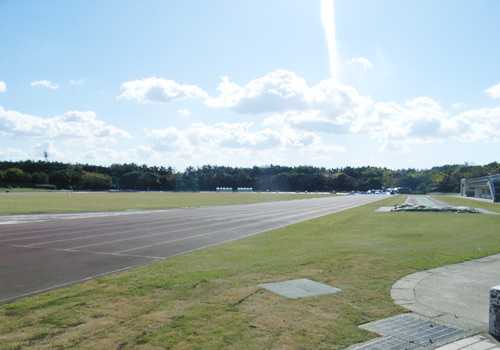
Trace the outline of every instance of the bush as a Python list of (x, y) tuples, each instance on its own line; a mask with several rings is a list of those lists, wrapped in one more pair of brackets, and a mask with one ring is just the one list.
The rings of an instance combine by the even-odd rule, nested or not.
[(112, 178), (108, 175), (95, 173), (85, 172), (84, 170), (81, 180), (81, 185), (83, 189), (96, 190), (107, 190), (112, 188)]
[(16, 168), (10, 168), (5, 171), (4, 176), (4, 181), (6, 182), (19, 183), (31, 183), (32, 181), (31, 175), (28, 173), (26, 173), (20, 169)]

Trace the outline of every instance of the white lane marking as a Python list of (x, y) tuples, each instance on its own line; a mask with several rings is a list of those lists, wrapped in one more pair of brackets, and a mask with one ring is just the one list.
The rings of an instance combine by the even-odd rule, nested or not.
[(44, 222), (48, 220), (64, 220), (81, 219), (105, 217), (111, 217), (127, 215), (158, 213), (177, 210), (182, 210), (179, 208), (174, 208), (170, 209), (147, 210), (131, 211), (108, 211), (104, 212), (66, 213), (42, 213), (18, 215), (0, 215), (0, 223), (4, 222), (15, 221), (19, 223)]
[[(267, 227), (260, 231), (214, 243), (185, 251), (164, 257), (150, 257), (156, 260), (146, 262), (110, 271), (80, 279), (67, 282), (30, 292), (17, 295), (9, 298), (1, 299), (0, 303), (3, 303), (38, 294), (59, 288), (83, 282), (100, 277), (134, 268), (153, 262), (162, 260), (166, 258), (185, 254), (206, 248), (218, 245), (254, 235), (290, 225), (289, 223), (285, 223), (271, 227)], [(376, 200), (366, 201), (359, 203), (360, 201), (356, 200), (348, 209), (375, 201)], [(102, 253), (109, 255), (121, 255), (114, 253)], [(138, 255), (127, 255), (123, 254), (124, 256), (139, 257)], [(317, 217), (329, 214), (327, 213), (315, 216)], [(336, 210), (330, 213), (338, 212), (340, 210)], [(92, 254), (97, 252), (88, 252)], [(312, 218), (301, 220), (304, 221)]]
[[(96, 235), (89, 235), (71, 238), (28, 244), (25, 246), (34, 246), (75, 240), (81, 240), (90, 238), (114, 235), (118, 235), (122, 233), (127, 233), (137, 231), (141, 231), (141, 229), (136, 229), (132, 230), (107, 233)], [(58, 233), (40, 236), (32, 236), (16, 238), (12, 238), (0, 240), (0, 243), (25, 240), (36, 238), (44, 238), (71, 234), (73, 232), (64, 232), (62, 233)], [(231, 212), (224, 216), (218, 216), (215, 220), (223, 220), (235, 218), (245, 218), (255, 215), (251, 213), (247, 215), (241, 216), (241, 214), (244, 214), (248, 211), (243, 209), (235, 212)], [(267, 215), (280, 214), (285, 210), (288, 212), (291, 210), (296, 210), (300, 208), (293, 208), (282, 209), (280, 208), (266, 211)], [(319, 205), (309, 208), (309, 211), (314, 211), (319, 210), (316, 208), (323, 208), (324, 205)], [(211, 218), (213, 217), (213, 213), (207, 213), (201, 217), (202, 219)], [(151, 221), (153, 222), (163, 222), (164, 218)], [(185, 221), (180, 223), (173, 224), (173, 226), (184, 225)], [(92, 228), (88, 230), (78, 231), (81, 232), (96, 230)], [(146, 236), (134, 237), (130, 239), (137, 239), (141, 237), (148, 237)], [(98, 228), (103, 229), (104, 224)], [(103, 243), (110, 243), (115, 241), (109, 241)], [(195, 217), (199, 220), (201, 218)], [(151, 227), (143, 229), (146, 230)], [(80, 247), (87, 247), (85, 245)], [(110, 227), (113, 224), (109, 224)], [(88, 246), (95, 245), (93, 244)], [(97, 245), (102, 243), (98, 243)], [(120, 241), (122, 240), (115, 240)]]
[[(109, 244), (120, 242), (133, 240), (137, 240), (150, 237), (159, 236), (163, 235), (168, 234), (178, 233), (186, 231), (186, 229), (178, 229), (179, 230), (165, 231), (151, 234), (147, 235), (136, 236), (132, 237), (109, 241), (101, 242), (80, 246), (68, 248), (69, 249), (73, 249), (75, 250), (83, 248), (87, 248), (93, 246)], [(212, 224), (203, 224), (203, 223), (199, 226), (191, 226), (187, 228), (189, 230), (200, 228), (205, 228), (217, 226), (221, 224), (220, 222)], [(238, 224), (243, 220), (239, 220), (235, 222), (240, 227), (245, 227)], [(270, 217), (276, 214), (270, 214), (264, 217)], [(217, 218), (218, 222), (219, 221), (224, 219)], [(189, 237), (185, 237), (183, 238), (188, 239)], [(250, 218), (244, 218), (247, 220)], [(198, 237), (196, 236), (190, 236), (193, 237)], [(99, 235), (100, 237), (104, 235)], [(248, 215), (249, 217), (252, 215)], [(214, 231), (217, 232), (219, 231)]]
[[(339, 205), (332, 211), (331, 209), (318, 204), (306, 211), (316, 213), (313, 217), (308, 217), (305, 221), (315, 217), (321, 216), (351, 208), (354, 203), (363, 202), (363, 203), (372, 202), (372, 200), (366, 202), (364, 197), (360, 197), (353, 201), (348, 201), (351, 203), (335, 203)], [(73, 250), (95, 246), (115, 243), (124, 241), (142, 239), (142, 238), (181, 232), (185, 230), (176, 230), (174, 231), (157, 233), (148, 235), (138, 236), (116, 240), (91, 244), (68, 248), (68, 249)], [(139, 229), (123, 231), (104, 234), (65, 239), (24, 245), (17, 245), (19, 246), (32, 247), (54, 243), (74, 240), (78, 240), (119, 234), (140, 231)], [(177, 239), (153, 244), (123, 251), (135, 250), (157, 245), (170, 243), (178, 241)], [(184, 240), (192, 238), (195, 238), (209, 234), (213, 234), (230, 230), (229, 228), (224, 230), (215, 231), (212, 233), (207, 233), (183, 238), (179, 240)], [(292, 210), (294, 214), (286, 216), (286, 219), (304, 215), (303, 211), (299, 213), (295, 212), (298, 208)], [(278, 209), (272, 213), (260, 218), (270, 217), (282, 212), (284, 209)], [(217, 220), (223, 220), (228, 217), (234, 217), (234, 213), (230, 213), (228, 216), (218, 217)], [(211, 225), (201, 225), (204, 227), (216, 226), (220, 223), (216, 223)], [(146, 211), (143, 213), (148, 213), (152, 212), (156, 213), (164, 211)], [(252, 224), (251, 225), (239, 226), (240, 227), (254, 226)], [(11, 241), (16, 239), (0, 241), (1, 242)], [(53, 248), (56, 249), (62, 250), (65, 248)], [(289, 212), (291, 208), (287, 208), (286, 211)], [(274, 220), (267, 220), (266, 222), (271, 222)], [(252, 213), (244, 218), (255, 214)], [(262, 224), (263, 220), (258, 223)], [(295, 204), (301, 205), (298, 203), (292, 203)], [(24, 239), (23, 237), (18, 240)]]
[[(19, 237), (4, 239), (0, 239), (0, 243), (4, 243), (13, 241), (24, 240), (43, 237), (43, 238), (50, 237), (59, 236), (63, 236), (75, 233), (70, 231), (71, 232), (64, 232), (49, 234), (29, 236), (27, 237)], [(220, 220), (233, 217), (236, 215), (239, 215), (246, 212), (245, 208), (240, 208), (242, 209), (231, 213), (229, 216), (224, 217), (220, 217)], [(213, 214), (209, 212), (201, 216), (202, 217), (195, 215), (198, 213), (193, 213), (192, 218), (196, 218), (198, 220), (201, 218), (210, 218)], [(175, 210), (159, 210), (157, 211), (144, 211), (143, 213), (147, 214), (151, 214), (167, 212), (169, 213)], [(115, 223), (101, 223), (98, 229), (103, 229), (107, 226), (113, 226)], [(17, 232), (15, 233), (0, 234), (0, 237), (4, 238), (8, 236), (13, 236), (21, 234)], [(155, 218), (150, 222), (163, 222), (165, 218)], [(51, 227), (43, 230), (35, 231), (30, 231), (30, 233), (34, 233), (47, 232)], [(88, 238), (94, 236), (82, 236), (84, 237), (72, 238), (67, 240), (75, 239), (75, 240)], [(90, 228), (92, 229), (77, 231), (79, 232), (83, 232), (95, 230), (94, 228)], [(36, 244), (42, 244), (57, 241), (48, 241), (41, 243), (33, 243)], [(23, 223), (32, 223), (36, 221), (24, 221)], [(81, 225), (76, 225), (77, 229), (81, 227)], [(112, 235), (116, 233), (108, 233)], [(21, 220), (16, 222), (21, 223)], [(134, 214), (138, 214), (135, 211)], [(185, 223), (179, 223), (180, 225)], [(64, 241), (63, 239), (58, 241)], [(213, 208), (211, 207), (205, 207), (208, 208)], [(189, 217), (183, 218), (188, 219)]]
[(140, 255), (136, 254), (125, 254), (109, 252), (104, 252), (85, 250), (78, 250), (62, 248), (42, 248), (11, 244), (10, 244), (9, 244), (3, 246), (6, 246), (19, 248), (34, 249), (69, 252), (74, 253), (90, 253), (100, 255), (110, 255), (130, 257), (136, 257), (152, 259), (156, 260), (161, 259), (165, 258), (164, 257), (158, 256)]
[[(66, 242), (67, 241), (81, 240), (107, 236), (118, 235), (125, 233), (136, 232), (146, 230), (151, 230), (151, 227), (147, 227), (143, 229), (137, 228), (137, 229), (115, 232), (106, 233), (93, 235), (89, 235), (76, 237), (57, 240), (47, 241), (36, 243), (26, 244), (26, 246), (36, 246), (54, 243)], [(137, 236), (130, 238), (101, 242), (94, 244), (84, 245), (72, 248), (71, 249), (83, 248), (85, 247), (109, 243), (118, 242), (125, 240), (142, 239), (140, 238), (164, 234), (168, 232), (162, 232), (156, 234)], [(0, 240), (0, 243), (4, 243), (12, 241), (17, 241), (30, 239), (35, 238), (44, 238), (52, 236), (66, 235), (71, 233), (58, 233), (58, 234), (38, 236), (34, 236), (18, 238), (12, 238), (4, 240)], [(221, 221), (229, 219), (234, 218), (234, 212), (225, 216), (215, 218), (216, 221)], [(187, 223), (185, 222), (180, 222), (171, 225), (170, 227), (184, 225)], [(205, 224), (199, 227), (206, 227), (219, 225), (217, 224), (207, 225)], [(162, 220), (155, 220), (160, 223), (164, 223), (164, 219)], [(160, 228), (165, 225), (161, 225), (154, 228)], [(182, 230), (171, 231), (174, 232), (182, 232)], [(245, 217), (249, 217), (252, 215), (250, 214)], [(212, 215), (208, 215), (207, 218), (208, 218)], [(243, 218), (240, 215), (239, 218)], [(78, 231), (81, 232), (86, 232), (84, 231)]]
[[(66, 249), (76, 250), (90, 247), (116, 243), (126, 241), (144, 239), (142, 238), (158, 236), (167, 234), (183, 232), (184, 229), (181, 230), (167, 231), (147, 235), (137, 236), (115, 240), (108, 241), (89, 244), (68, 248)], [(57, 240), (31, 244), (25, 245), (26, 246), (31, 247), (61, 242), (86, 239), (90, 238), (108, 236), (140, 231), (142, 229), (136, 229), (130, 230), (104, 234)], [(332, 212), (331, 208), (324, 207), (323, 205), (319, 205), (309, 208), (308, 212), (317, 213), (316, 217), (347, 209), (352, 207), (352, 203), (342, 203)], [(279, 209), (269, 213), (267, 210), (268, 215), (261, 217), (261, 224), (263, 218), (273, 217), (282, 213), (284, 209)], [(294, 214), (286, 216), (287, 220), (296, 216), (301, 216), (305, 214), (305, 212), (296, 212), (296, 210), (301, 208), (297, 208), (292, 210)], [(217, 217), (218, 222), (219, 221), (235, 217), (234, 213), (229, 213), (228, 215), (221, 217)], [(210, 225), (204, 224), (198, 227), (206, 228), (219, 225), (221, 223), (215, 223)], [(242, 218), (240, 215), (239, 219), (245, 219), (254, 215), (251, 213)], [(176, 242), (178, 240), (171, 240), (160, 244)], [(191, 236), (191, 237), (196, 239), (199, 235)], [(175, 226), (186, 224), (184, 223), (175, 224)], [(290, 207), (285, 210), (290, 213)], [(214, 231), (214, 233), (222, 232), (224, 231)], [(181, 239), (182, 240), (189, 239), (189, 237)], [(247, 227), (248, 225), (244, 226), (238, 226), (241, 227)], [(190, 229), (197, 228), (195, 227), (190, 227)], [(269, 222), (274, 220), (268, 220)]]
[[(212, 235), (227, 231), (236, 230), (232, 226), (231, 228), (210, 232), (177, 239), (173, 240), (165, 241), (134, 248), (124, 250), (115, 252), (116, 253), (130, 252), (131, 251), (148, 248), (150, 247), (172, 243), (201, 237), (209, 235)], [(262, 224), (267, 222), (280, 221), (284, 219), (283, 217), (280, 217), (275, 220), (268, 220), (264, 221), (260, 220), (257, 222), (245, 225), (238, 225), (237, 229), (238, 228), (249, 227)], [(315, 212), (319, 215), (313, 217), (309, 217), (308, 220), (321, 216), (328, 215), (328, 213), (331, 213), (331, 209), (326, 208), (322, 211), (312, 210), (308, 212)], [(286, 216), (287, 221), (291, 218), (298, 216), (302, 216), (304, 213), (300, 213), (294, 212), (293, 214)], [(337, 211), (336, 212), (348, 209), (351, 207), (347, 205), (345, 205), (340, 208), (336, 207)], [(284, 223), (283, 226), (287, 226), (291, 223)], [(267, 232), (272, 229), (266, 229)], [(240, 237), (246, 237), (245, 235)], [(270, 215), (266, 216), (269, 217)]]

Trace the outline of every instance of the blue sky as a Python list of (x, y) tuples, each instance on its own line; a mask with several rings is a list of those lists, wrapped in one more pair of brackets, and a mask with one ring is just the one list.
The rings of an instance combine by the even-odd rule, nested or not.
[(207, 164), (246, 167), (257, 165), (311, 165), (329, 168), (367, 166), (422, 169), (445, 164), (485, 164), (500, 160), (500, 47), (499, 1), (423, 0), (334, 0), (296, 0), (212, 1), (108, 0), (62, 1), (0, 0), (0, 160), (40, 160), (46, 150), (51, 161), (108, 165), (115, 163), (135, 162), (139, 164), (173, 166), (178, 170)]

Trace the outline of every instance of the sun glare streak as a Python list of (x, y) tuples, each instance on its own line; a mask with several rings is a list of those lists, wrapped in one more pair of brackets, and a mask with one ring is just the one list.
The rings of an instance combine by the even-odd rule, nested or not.
[(329, 56), (330, 71), (333, 80), (337, 82), (339, 81), (339, 76), (338, 65), (336, 40), (335, 27), (334, 4), (334, 0), (321, 0), (321, 18), (323, 27), (325, 31), (325, 36), (326, 38)]

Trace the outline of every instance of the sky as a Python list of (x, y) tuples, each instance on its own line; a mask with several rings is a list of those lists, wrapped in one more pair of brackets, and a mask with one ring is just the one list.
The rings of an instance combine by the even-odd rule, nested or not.
[(424, 169), (447, 164), (486, 164), (500, 160), (500, 1), (494, 0), (259, 0), (245, 1), (223, 0), (40, 0), (0, 0), (0, 160), (43, 160), (46, 151), (49, 161), (102, 165), (129, 163), (173, 167), (180, 172), (189, 166), (218, 165), (237, 167), (276, 165), (296, 166), (307, 165), (330, 168), (373, 166), (395, 169)]

